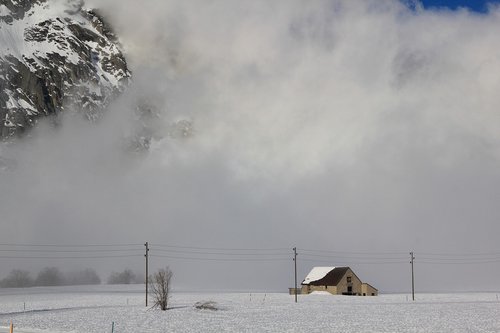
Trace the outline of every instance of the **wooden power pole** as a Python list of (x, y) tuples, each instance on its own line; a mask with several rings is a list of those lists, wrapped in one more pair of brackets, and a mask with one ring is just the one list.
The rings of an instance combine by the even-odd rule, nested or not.
[(146, 249), (145, 250), (145, 302), (146, 308), (148, 305), (148, 282), (149, 278), (148, 269), (149, 249), (148, 242), (147, 242), (144, 244)]
[(295, 277), (294, 281), (295, 281), (294, 291), (295, 299), (295, 303), (297, 303), (297, 251), (296, 247), (293, 248), (294, 254), (294, 260), (293, 258), (294, 263), (294, 267)]
[(411, 268), (412, 286), (412, 298), (413, 302), (415, 300), (414, 283), (414, 258), (415, 260), (414, 252), (410, 252), (411, 262), (410, 260)]

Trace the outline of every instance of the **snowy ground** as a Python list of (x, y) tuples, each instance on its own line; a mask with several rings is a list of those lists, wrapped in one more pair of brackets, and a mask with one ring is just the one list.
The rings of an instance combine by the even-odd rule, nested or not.
[[(8, 332), (8, 325), (12, 321), (16, 327), (14, 332), (79, 332), (111, 332), (112, 321), (117, 332), (350, 332), (500, 332), (500, 302), (496, 293), (440, 294), (418, 294), (415, 302), (411, 302), (409, 295), (399, 294), (383, 295), (376, 297), (357, 297), (322, 295), (299, 295), (299, 302), (295, 305), (293, 296), (276, 293), (173, 293), (171, 301), (172, 310), (164, 312), (154, 309), (146, 309), (141, 286), (98, 286), (94, 287), (64, 288), (34, 288), (22, 290), (0, 288), (0, 332)], [(200, 301), (215, 301), (221, 309), (217, 311), (195, 309), (194, 304)]]

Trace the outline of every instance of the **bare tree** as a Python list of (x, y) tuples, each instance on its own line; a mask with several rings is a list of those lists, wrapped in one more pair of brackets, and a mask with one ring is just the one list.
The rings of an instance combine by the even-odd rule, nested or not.
[(129, 284), (133, 283), (138, 280), (137, 279), (136, 275), (134, 273), (131, 269), (126, 269), (122, 272), (113, 272), (109, 277), (107, 281), (108, 284)]
[(63, 285), (64, 279), (59, 269), (55, 267), (46, 267), (39, 272), (35, 281), (35, 285), (38, 286), (58, 286)]
[(101, 279), (99, 277), (97, 273), (94, 269), (87, 268), (83, 270), (70, 272), (65, 275), (65, 279), (64, 284), (69, 285), (97, 285), (101, 283)]
[(7, 277), (0, 281), (0, 287), (11, 288), (19, 288), (30, 287), (34, 285), (34, 281), (31, 277), (30, 273), (28, 271), (13, 269)]
[(168, 309), (168, 302), (170, 297), (171, 283), (171, 279), (173, 274), (168, 265), (165, 269), (161, 269), (150, 277), (150, 290), (153, 295), (154, 299), (154, 307), (160, 307), (161, 310), (164, 311)]

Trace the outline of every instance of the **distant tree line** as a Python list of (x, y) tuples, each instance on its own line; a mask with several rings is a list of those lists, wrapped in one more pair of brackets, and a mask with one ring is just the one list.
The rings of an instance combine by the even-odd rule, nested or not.
[(139, 275), (134, 273), (133, 271), (129, 269), (125, 269), (124, 271), (120, 272), (114, 272), (108, 277), (107, 284), (135, 284), (144, 283), (144, 279)]
[[(101, 284), (101, 279), (94, 269), (89, 268), (81, 270), (64, 273), (60, 271), (57, 267), (46, 267), (39, 271), (34, 278), (29, 271), (17, 269), (12, 270), (7, 276), (0, 281), (0, 288), (22, 288), (38, 286), (93, 285)], [(124, 284), (143, 283), (142, 279), (130, 269), (126, 269), (121, 272), (112, 272), (107, 281), (108, 284)]]

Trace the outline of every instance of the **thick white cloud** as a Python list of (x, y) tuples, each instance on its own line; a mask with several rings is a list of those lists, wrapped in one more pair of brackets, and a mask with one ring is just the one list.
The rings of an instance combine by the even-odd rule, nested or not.
[[(17, 234), (18, 241), (37, 242), (77, 241), (90, 242), (154, 242), (206, 247), (293, 247), (358, 252), (402, 252), (445, 252), (464, 253), (497, 251), (500, 186), (499, 161), (500, 118), (498, 114), (500, 82), (499, 8), (482, 15), (466, 12), (410, 10), (398, 1), (239, 1), (109, 0), (94, 2), (115, 25), (134, 73), (134, 85), (97, 126), (86, 125), (70, 118), (56, 131), (40, 128), (31, 140), (1, 149), (3, 154), (18, 161), (15, 170), (0, 174), (2, 189), (2, 242)], [(228, 276), (231, 288), (284, 288), (292, 282), (289, 262), (277, 265), (163, 261), (155, 265), (169, 263), (186, 285), (223, 287), (220, 274)], [(138, 97), (147, 100), (160, 112), (154, 123), (155, 136), (149, 153), (131, 155), (121, 150), (122, 140), (137, 125), (132, 110)], [(420, 265), (421, 289), (452, 288), (458, 289), (479, 288), (468, 265)], [(401, 265), (351, 265), (366, 279), (385, 291), (406, 289), (409, 266)], [(166, 135), (172, 123), (184, 119), (193, 121), (193, 135), (183, 140)], [(338, 265), (332, 257), (331, 263), (302, 262), (301, 273), (307, 272), (312, 265)], [(198, 278), (191, 273), (204, 269), (209, 277)], [(485, 279), (484, 288), (498, 287), (495, 281)], [(447, 279), (433, 280), (437, 275), (455, 280), (450, 286)]]

